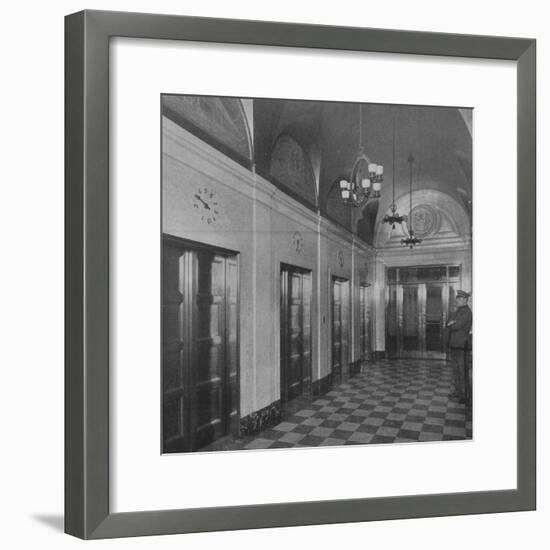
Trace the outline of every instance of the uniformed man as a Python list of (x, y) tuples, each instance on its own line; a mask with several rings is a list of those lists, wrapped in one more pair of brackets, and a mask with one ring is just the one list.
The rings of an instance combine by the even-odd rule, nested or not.
[(465, 357), (472, 325), (472, 311), (468, 305), (468, 301), (470, 294), (462, 290), (458, 290), (456, 294), (456, 301), (457, 307), (455, 312), (450, 315), (447, 325), (449, 332), (449, 344), (451, 361), (453, 376), (453, 384), (454, 388), (451, 396), (457, 398), (461, 404), (466, 402), (466, 384), (469, 383), (465, 376)]

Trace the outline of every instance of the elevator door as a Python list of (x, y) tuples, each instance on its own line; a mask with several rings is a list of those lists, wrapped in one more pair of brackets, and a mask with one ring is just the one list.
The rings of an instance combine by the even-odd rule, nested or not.
[(281, 375), (281, 400), (284, 404), (298, 396), (310, 393), (311, 387), (311, 272), (291, 266), (282, 265), (281, 270), (281, 355), (280, 367)]
[(333, 277), (332, 282), (332, 374), (337, 377), (340, 377), (344, 374), (348, 374), (349, 368), (349, 281), (337, 277)]
[(162, 330), (163, 352), (163, 452), (176, 452), (197, 450), (225, 435), (238, 432), (238, 271), (237, 257), (203, 246), (197, 247), (166, 237), (163, 244), (163, 321)]
[(368, 285), (362, 284), (360, 287), (360, 336), (359, 336), (361, 360), (366, 362), (370, 357), (370, 342), (369, 333), (370, 329), (369, 322), (368, 297)]

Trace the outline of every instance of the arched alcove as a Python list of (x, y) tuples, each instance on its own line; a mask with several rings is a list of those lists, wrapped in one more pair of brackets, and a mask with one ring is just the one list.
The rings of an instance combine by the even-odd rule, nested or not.
[[(432, 189), (421, 189), (413, 192), (412, 197), (412, 216), (414, 232), (421, 238), (424, 245), (437, 245), (446, 246), (454, 244), (467, 244), (471, 239), (471, 224), (469, 216), (462, 205), (449, 195), (440, 191)], [(383, 216), (390, 213), (389, 208), (388, 211), (379, 213), (376, 225), (375, 240), (374, 244), (378, 248), (402, 247), (401, 240), (404, 236), (409, 223), (409, 219), (402, 225), (392, 226), (383, 222)], [(396, 199), (397, 210), (399, 214), (409, 216), (409, 194), (404, 194)]]
[(309, 155), (304, 150), (296, 140), (287, 134), (282, 134), (277, 140), (272, 150), (269, 168), (269, 175), (277, 182), (308, 203), (313, 206), (317, 206), (317, 187), (315, 175)]
[(253, 159), (252, 137), (244, 108), (240, 99), (236, 98), (166, 94), (162, 96), (162, 106), (163, 114), (184, 128), (223, 152), (241, 161), (245, 160), (251, 163)]
[(324, 213), (331, 219), (339, 223), (351, 231), (352, 228), (352, 209), (354, 207), (344, 203), (341, 197), (341, 193), (339, 183), (339, 179), (332, 184), (326, 196), (326, 202), (324, 206)]

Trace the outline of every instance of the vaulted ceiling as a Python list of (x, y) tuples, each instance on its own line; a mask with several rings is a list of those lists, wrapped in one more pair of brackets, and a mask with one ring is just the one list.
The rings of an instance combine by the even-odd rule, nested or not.
[[(353, 103), (266, 99), (238, 100), (234, 98), (204, 98), (200, 101), (184, 100), (185, 96), (166, 96), (163, 107), (166, 115), (180, 122), (191, 121), (191, 131), (198, 125), (199, 134), (221, 148), (227, 153), (233, 149), (241, 161), (246, 148), (244, 133), (234, 144), (229, 131), (235, 131), (239, 117), (248, 121), (253, 149), (248, 158), (258, 173), (273, 181), (273, 155), (293, 154), (297, 173), (292, 173), (295, 165), (284, 166), (284, 159), (278, 158), (277, 174), (294, 178), (291, 185), (274, 181), (292, 195), (292, 188), (300, 178), (315, 178), (311, 185), (316, 186), (317, 204), (308, 204), (352, 230), (357, 227), (359, 235), (368, 242), (372, 242), (376, 224), (392, 204), (392, 183), (395, 176), (397, 198), (409, 192), (409, 154), (414, 156), (413, 190), (434, 189), (451, 196), (470, 214), (472, 194), (472, 110), (452, 107), (436, 107), (376, 104), (363, 104), (360, 112), (359, 104)], [(384, 180), (381, 199), (372, 203), (361, 211), (341, 204), (338, 198), (338, 180), (349, 175), (359, 149), (360, 124), (364, 151), (373, 162), (384, 165)], [(190, 107), (202, 109), (205, 121), (197, 115), (189, 116)], [(302, 194), (298, 188), (295, 197), (310, 203), (312, 194)], [(395, 174), (393, 170), (393, 149), (394, 123), (395, 127)], [(302, 150), (300, 155), (294, 155), (293, 148)], [(305, 171), (302, 165), (305, 161), (311, 163)]]
[(359, 104), (258, 99), (254, 103), (254, 143), (256, 164), (260, 172), (268, 173), (271, 150), (281, 134), (291, 135), (310, 156), (314, 169), (318, 163), (319, 209), (325, 209), (328, 195), (340, 178), (349, 174), (359, 149), (359, 124), (362, 123), (362, 141), (366, 153), (375, 163), (384, 165), (383, 191), (378, 210), (370, 207), (369, 217), (382, 216), (391, 205), (393, 173), (393, 122), (395, 116), (395, 176), (397, 197), (409, 192), (409, 166), (407, 159), (411, 153), (415, 159), (413, 170), (413, 189), (436, 189), (450, 195), (468, 210), (472, 195), (472, 158), (471, 111), (444, 107), (398, 106), (375, 104), (363, 104), (361, 123), (359, 117)]

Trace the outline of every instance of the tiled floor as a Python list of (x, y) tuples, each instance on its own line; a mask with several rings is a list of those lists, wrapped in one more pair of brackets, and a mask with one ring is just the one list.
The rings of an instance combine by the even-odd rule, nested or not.
[(304, 408), (296, 411), (272, 428), (262, 432), (255, 437), (243, 442), (243, 447), (249, 449), (337, 445), (472, 439), (471, 410), (448, 396), (452, 389), (450, 364), (442, 361), (401, 360), (368, 363), (362, 372), (336, 387)]
[(359, 373), (312, 402), (306, 399), (297, 400), (292, 405), (292, 410), (284, 414), (282, 422), (256, 435), (239, 440), (224, 438), (201, 450), (229, 450), (386, 443), (472, 439), (471, 408), (459, 403), (449, 395), (452, 389), (450, 364), (444, 361), (406, 360), (367, 362)]

